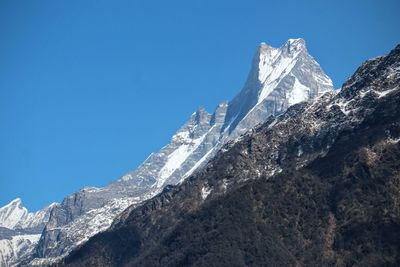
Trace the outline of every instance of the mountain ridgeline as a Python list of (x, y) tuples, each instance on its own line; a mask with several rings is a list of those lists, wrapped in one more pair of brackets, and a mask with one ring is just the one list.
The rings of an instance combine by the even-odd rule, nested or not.
[[(214, 113), (210, 114), (202, 108), (197, 110), (172, 138), (170, 143), (157, 152), (152, 154), (137, 168), (117, 180), (102, 188), (87, 187), (65, 198), (61, 203), (51, 207), (51, 211), (39, 239), (32, 240), (31, 245), (32, 253), (26, 254), (22, 257), (16, 256), (9, 258), (8, 262), (26, 265), (47, 265), (58, 261), (67, 255), (72, 250), (86, 241), (92, 236), (109, 228), (117, 216), (128, 207), (132, 208), (159, 194), (165, 186), (179, 184), (206, 164), (227, 143), (231, 142), (257, 125), (265, 122), (269, 117), (281, 114), (294, 104), (313, 99), (333, 90), (332, 81), (323, 71), (320, 66), (308, 52), (305, 42), (301, 39), (290, 39), (278, 49), (262, 43), (256, 51), (248, 78), (241, 92), (230, 102), (225, 101), (218, 105)], [(11, 255), (18, 255), (19, 246), (10, 246), (7, 253)]]
[(279, 116), (269, 118), (266, 122), (236, 139), (226, 143), (205, 166), (199, 169), (178, 185), (165, 187), (161, 193), (139, 205), (133, 205), (116, 218), (109, 229), (92, 237), (56, 265), (61, 266), (400, 266), (400, 258), (400, 45), (387, 55), (367, 61), (345, 83), (340, 92), (328, 92), (313, 100), (295, 105)]
[(49, 219), (51, 211), (55, 204), (50, 205), (43, 209), (34, 213), (28, 211), (23, 205), (21, 199), (17, 198), (5, 206), (0, 209), (0, 266), (8, 266), (17, 259), (26, 257), (32, 254), (35, 245), (38, 241), (45, 226)]
[(398, 101), (399, 71), (399, 46), (386, 56), (367, 61), (346, 82), (340, 91), (333, 90), (332, 82), (309, 53), (303, 39), (290, 39), (278, 49), (262, 43), (256, 51), (249, 75), (243, 88), (233, 100), (221, 102), (212, 115), (200, 107), (160, 151), (153, 153), (137, 168), (103, 188), (87, 187), (67, 197), (59, 204), (53, 204), (35, 213), (29, 213), (18, 198), (0, 209), (0, 266), (126, 266), (269, 266), (284, 265), (303, 266), (316, 265), (349, 266), (399, 266), (399, 234), (399, 142), (400, 138)]

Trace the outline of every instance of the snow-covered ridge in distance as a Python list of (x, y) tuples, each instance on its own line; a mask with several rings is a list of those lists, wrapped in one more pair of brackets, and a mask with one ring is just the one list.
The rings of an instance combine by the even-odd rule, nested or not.
[(52, 208), (58, 204), (54, 203), (36, 212), (30, 212), (24, 207), (20, 198), (16, 198), (0, 209), (0, 266), (11, 266), (16, 260), (31, 254), (35, 246), (39, 240), (46, 223), (48, 222)]
[(47, 222), (51, 209), (58, 203), (53, 203), (46, 207), (36, 212), (30, 212), (24, 207), (20, 198), (16, 198), (6, 205), (0, 208), (0, 227), (4, 227), (10, 229), (23, 229), (39, 227), (42, 224)]

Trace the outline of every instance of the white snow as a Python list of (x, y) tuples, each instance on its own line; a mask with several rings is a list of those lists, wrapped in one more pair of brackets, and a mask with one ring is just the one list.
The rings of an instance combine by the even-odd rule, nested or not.
[(378, 91), (371, 89), (364, 91), (360, 92), (360, 97), (362, 98), (366, 96), (369, 92), (371, 92), (375, 93), (378, 97), (379, 98), (385, 97), (388, 94), (394, 91), (399, 89), (400, 88), (396, 87), (395, 88), (384, 91)]
[(209, 187), (207, 187), (203, 186), (201, 192), (202, 199), (205, 200), (211, 192), (213, 190)]
[(270, 171), (269, 174), (270, 177), (274, 175), (282, 172), (282, 169), (278, 167), (279, 168), (275, 168)]
[(0, 226), (5, 227), (10, 229), (14, 229), (14, 227), (28, 216), (28, 212), (26, 208), (22, 206), (22, 202), (20, 198), (16, 198), (16, 199), (12, 201), (8, 204), (0, 209)]
[(207, 152), (199, 161), (197, 161), (195, 165), (183, 176), (181, 181), (182, 181), (192, 174), (207, 158), (213, 153), (216, 146), (215, 146)]
[(189, 131), (181, 131), (179, 132), (172, 137), (173, 142), (174, 141), (181, 140), (185, 140), (189, 139), (189, 135), (190, 135)]
[(24, 206), (23, 208), (22, 202), (20, 198), (16, 198), (16, 199), (12, 201), (8, 204), (0, 209), (0, 226), (5, 227), (10, 229), (21, 228), (35, 227), (41, 224), (48, 219), (49, 214), (50, 210), (56, 203), (54, 203), (38, 211), (33, 213), (28, 211)]
[[(319, 83), (325, 85), (332, 87), (333, 87), (333, 83), (331, 79), (327, 76), (326, 75), (322, 76), (318, 75), (314, 75), (315, 80)], [(319, 93), (322, 94), (326, 92), (324, 91), (322, 92)]]
[[(183, 142), (178, 148), (169, 155), (167, 161), (163, 167), (159, 172), (159, 178), (157, 181), (157, 186), (160, 187), (162, 186), (167, 178), (172, 175), (174, 171), (181, 167), (186, 160), (198, 147), (204, 140), (208, 134), (212, 132), (216, 125), (213, 125), (207, 132), (197, 139), (191, 140), (188, 135), (179, 133), (173, 136), (173, 141), (176, 141), (177, 138), (181, 138)], [(182, 180), (186, 178), (189, 175), (209, 156), (213, 149), (210, 149), (188, 172), (184, 174)]]
[(32, 213), (33, 212), (28, 213), (26, 217), (15, 226), (18, 228), (32, 228), (42, 224), (43, 223), (48, 221), (50, 214), (51, 210), (54, 206), (58, 204), (59, 203), (53, 203), (48, 206), (36, 212)]
[[(133, 179), (134, 177), (131, 173), (127, 173), (129, 174), (124, 175), (119, 179), (117, 181), (121, 182), (121, 181), (125, 182)], [(145, 165), (151, 158), (154, 154), (155, 153), (151, 153), (144, 161), (142, 164), (143, 165)], [(138, 178), (137, 176), (136, 178)], [(101, 190), (100, 188), (99, 190)]]
[(121, 181), (128, 181), (134, 178), (133, 177), (130, 173), (129, 173), (125, 175), (120, 178)]
[(388, 142), (392, 144), (396, 144), (400, 142), (400, 138), (390, 138), (389, 137)]
[(10, 239), (4, 239), (0, 240), (0, 266), (14, 266), (14, 262), (21, 257), (30, 253), (39, 240), (40, 234), (34, 235), (20, 235), (14, 236)]
[(351, 101), (354, 101), (352, 100), (348, 101), (345, 101), (347, 102), (341, 101), (337, 101), (335, 104), (339, 107), (343, 114), (345, 114), (347, 116), (352, 111), (347, 107)]
[(102, 190), (102, 189), (95, 187), (89, 186), (91, 187), (85, 187), (81, 190), (87, 193), (94, 193)]
[(167, 161), (159, 173), (159, 178), (157, 182), (157, 186), (162, 186), (167, 178), (184, 163), (187, 158), (191, 155), (202, 142), (204, 139), (207, 133), (202, 136), (196, 139), (189, 143), (185, 143), (181, 145), (174, 151), (169, 155)]
[(303, 150), (301, 146), (299, 146), (298, 149), (297, 156), (299, 157), (303, 154)]
[(288, 100), (290, 106), (307, 100), (309, 99), (309, 93), (310, 89), (306, 86), (299, 82), (299, 81), (295, 76), (295, 81), (293, 86), (293, 90), (289, 93)]
[[(0, 209), (0, 226), (12, 229), (23, 229), (34, 228), (42, 225), (48, 221), (51, 209), (58, 204), (54, 203), (36, 212), (29, 212), (26, 208), (22, 206), (22, 202), (20, 198), (17, 198), (5, 206)], [(0, 240), (0, 266), (13, 266), (16, 261), (28, 253), (30, 253), (40, 238), (40, 234), (31, 234), (27, 235), (21, 234), (10, 237), (12, 239), (4, 239)]]
[(141, 202), (153, 196), (160, 191), (157, 191), (140, 198), (138, 197), (134, 197), (116, 198), (111, 200), (106, 204), (100, 208), (91, 210), (72, 221), (68, 224), (61, 227), (54, 227), (47, 230), (51, 230), (62, 229), (68, 239), (72, 241), (73, 245), (68, 246), (64, 251), (63, 254), (56, 257), (49, 257), (41, 259), (36, 259), (32, 262), (30, 264), (39, 266), (48, 265), (53, 262), (56, 262), (67, 255), (72, 249), (88, 240), (92, 236), (109, 228), (116, 217), (119, 214), (131, 205)]
[(268, 129), (270, 129), (277, 124), (278, 120), (278, 118), (275, 118), (273, 122), (272, 122), (268, 125)]
[(381, 92), (374, 91), (378, 94), (378, 98), (380, 98), (384, 97), (388, 94), (398, 89), (398, 87), (395, 88)]
[(282, 51), (278, 51), (280, 52), (273, 58), (267, 58), (268, 54), (260, 56), (259, 71), (259, 81), (263, 86), (261, 91), (260, 91), (257, 104), (261, 103), (276, 87), (279, 83), (285, 76), (287, 74), (292, 70), (297, 61), (297, 57), (298, 53), (297, 53), (292, 57), (287, 57), (282, 55)]
[(223, 179), (222, 182), (221, 187), (224, 192), (225, 193), (227, 189), (229, 184), (227, 179)]
[[(338, 106), (340, 109), (346, 116), (350, 114), (350, 112), (354, 109), (349, 108), (349, 104), (355, 100), (353, 99), (347, 101), (340, 99), (341, 100), (337, 100), (331, 104), (330, 103), (327, 107), (327, 109), (329, 109), (334, 105)], [(365, 91), (359, 92), (360, 97), (362, 98), (366, 96), (369, 92), (372, 92), (376, 94), (378, 98), (380, 98), (384, 97), (388, 94), (398, 89), (398, 87), (392, 89), (381, 92), (382, 91), (378, 91), (371, 89)]]

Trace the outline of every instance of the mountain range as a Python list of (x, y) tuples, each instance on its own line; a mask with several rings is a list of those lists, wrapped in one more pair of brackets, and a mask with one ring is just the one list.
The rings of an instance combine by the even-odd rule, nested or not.
[(138, 206), (132, 206), (119, 215), (110, 228), (94, 236), (55, 266), (399, 266), (400, 262), (400, 98), (400, 44), (387, 55), (366, 61), (345, 83), (339, 92), (328, 92), (316, 99), (289, 107), (283, 114), (270, 118), (264, 123), (224, 146), (206, 165), (178, 185), (165, 187), (161, 193)]
[[(210, 215), (211, 203), (230, 204), (238, 212), (243, 206), (232, 198), (240, 199), (239, 190), (260, 185), (260, 195), (265, 190), (273, 190), (266, 185), (275, 179), (288, 180), (289, 173), (296, 176), (337, 149), (337, 142), (346, 131), (356, 131), (376, 110), (390, 96), (395, 94), (398, 84), (398, 47), (389, 56), (367, 61), (345, 84), (339, 93), (333, 89), (332, 82), (308, 51), (304, 39), (290, 39), (278, 49), (262, 43), (257, 50), (246, 82), (240, 93), (231, 101), (223, 101), (211, 115), (200, 107), (172, 138), (170, 143), (157, 152), (150, 155), (139, 167), (103, 188), (87, 187), (67, 197), (59, 204), (53, 204), (36, 213), (28, 213), (18, 198), (0, 210), (0, 266), (65, 264), (80, 265), (115, 265), (144, 263), (149, 266), (157, 266), (156, 262), (171, 265), (179, 261), (184, 265), (203, 265), (211, 263), (196, 252), (193, 259), (181, 258), (190, 255), (190, 245), (192, 241), (203, 242), (201, 246), (214, 248), (191, 231), (198, 230), (207, 235), (204, 225), (212, 224), (209, 220), (225, 219), (222, 215)], [(277, 263), (305, 263), (286, 254), (277, 248)], [(265, 231), (274, 236), (269, 240), (251, 240), (262, 246), (276, 241), (281, 232)], [(390, 144), (396, 144), (396, 130), (389, 130)], [(264, 197), (262, 212), (266, 212), (266, 202), (273, 196)], [(204, 222), (195, 229), (190, 226), (196, 225), (196, 218)], [(243, 203), (254, 204), (251, 195)], [(204, 212), (211, 216), (198, 217), (197, 212)], [(228, 255), (210, 256), (228, 260)], [(240, 228), (241, 224), (235, 225), (235, 219), (227, 216), (233, 220), (231, 226)], [(257, 263), (256, 259), (241, 265)], [(287, 247), (280, 247), (285, 251), (292, 251)], [(280, 193), (277, 188), (271, 195)], [(222, 207), (212, 206), (216, 211)], [(257, 210), (253, 216), (260, 216)], [(276, 255), (270, 251), (266, 255)], [(243, 222), (246, 227), (249, 222)]]

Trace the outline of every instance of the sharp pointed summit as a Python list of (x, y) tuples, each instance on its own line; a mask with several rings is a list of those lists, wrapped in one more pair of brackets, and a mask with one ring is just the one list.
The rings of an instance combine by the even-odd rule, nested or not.
[(0, 226), (5, 227), (10, 229), (14, 229), (20, 222), (24, 220), (28, 213), (27, 209), (22, 206), (22, 200), (19, 198), (17, 198), (13, 200), (8, 204), (0, 209)]
[(324, 72), (320, 66), (308, 52), (304, 39), (289, 39), (286, 43), (279, 48), (275, 48), (262, 42), (254, 57), (252, 66), (246, 82), (242, 90), (230, 103), (227, 116), (230, 124), (225, 125), (233, 136), (238, 136), (262, 121), (265, 121), (268, 116), (282, 113), (290, 106), (294, 104), (312, 99), (326, 92), (333, 90), (333, 85), (331, 80)]

